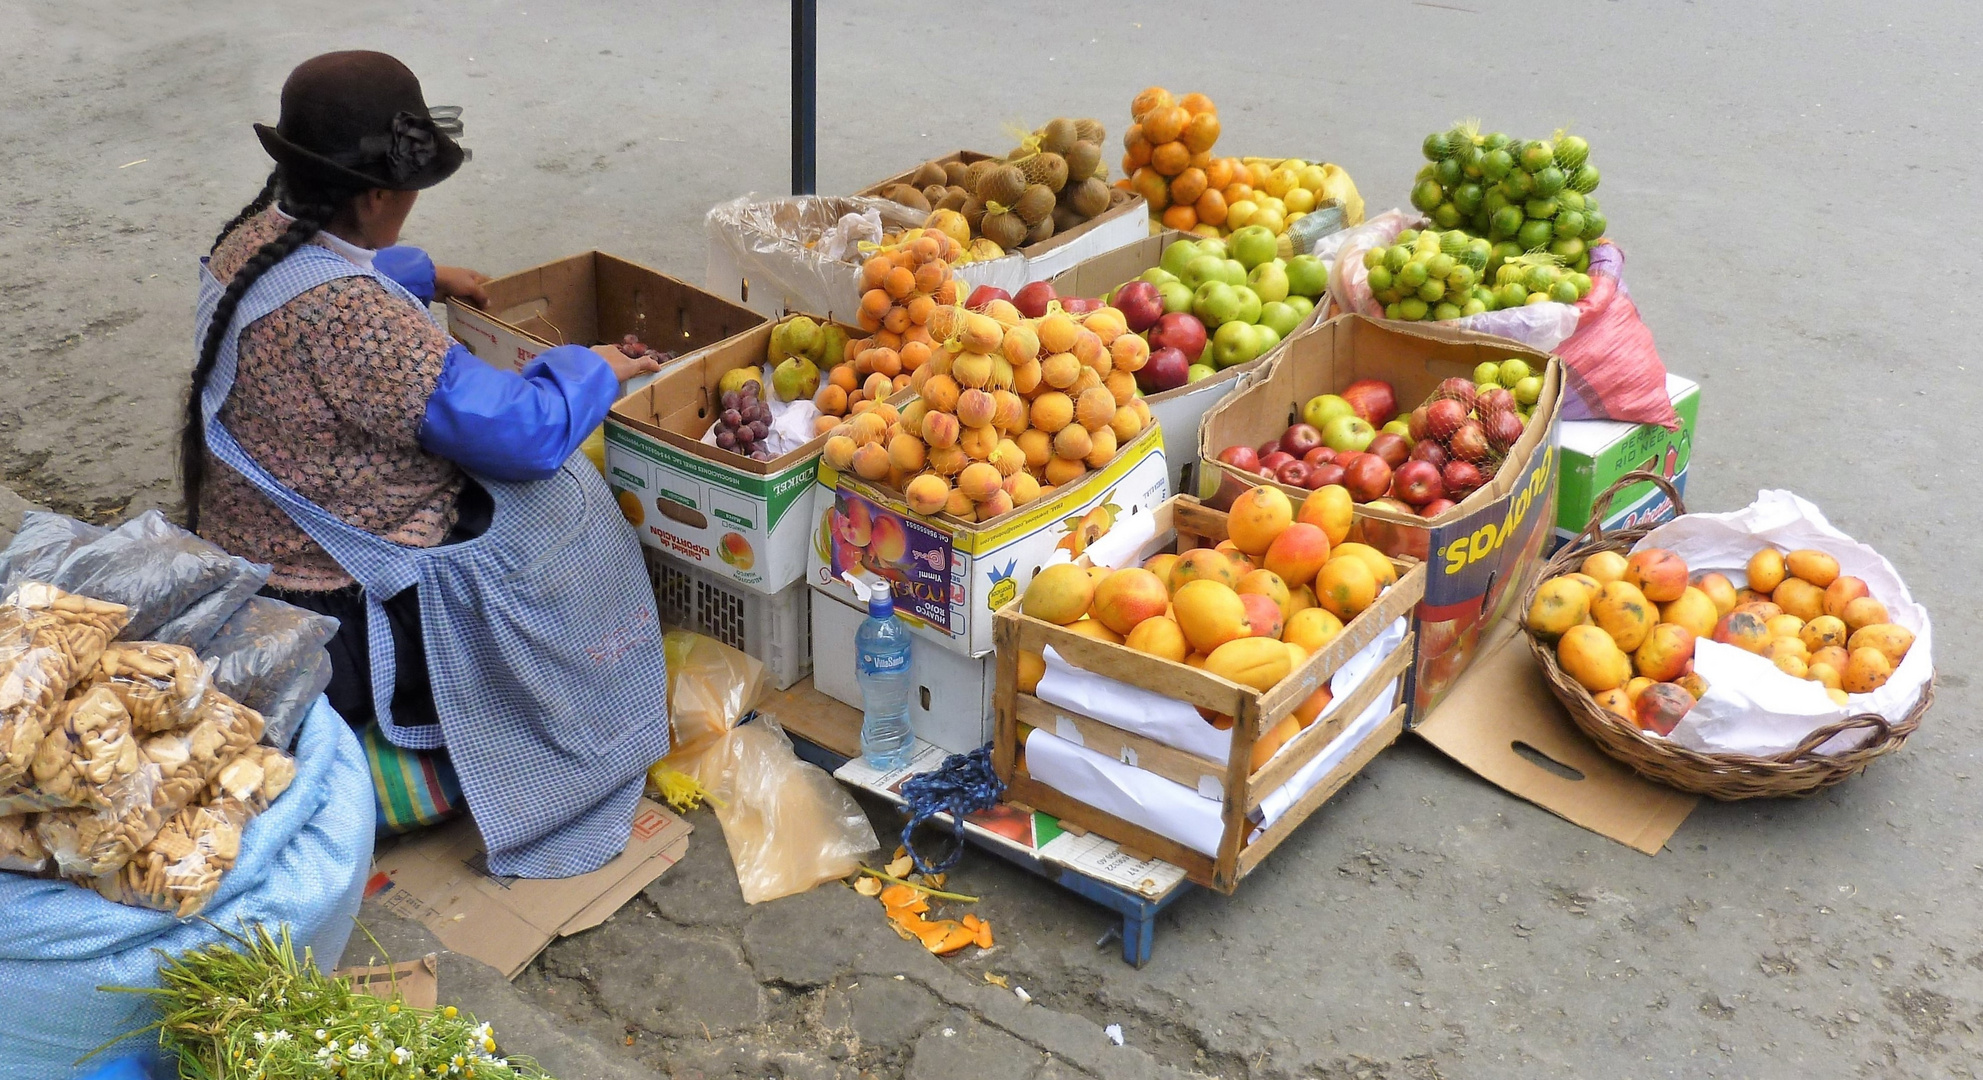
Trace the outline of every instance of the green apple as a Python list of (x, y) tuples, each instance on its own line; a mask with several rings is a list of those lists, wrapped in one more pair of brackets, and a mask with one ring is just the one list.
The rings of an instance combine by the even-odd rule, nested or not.
[(1195, 241), (1181, 239), (1168, 244), (1161, 256), (1158, 268), (1180, 278), (1184, 276), (1184, 267), (1193, 259), (1204, 253)]
[(1500, 385), (1511, 390), (1523, 380), (1531, 377), (1536, 374), (1527, 362), (1519, 358), (1510, 358), (1499, 363), (1498, 381)]
[(1282, 335), (1272, 327), (1264, 324), (1255, 324), (1253, 328), (1258, 346), (1258, 355), (1264, 355), (1280, 344), (1282, 340)]
[(1386, 423), (1380, 430), (1384, 432), (1396, 434), (1405, 439), (1408, 445), (1416, 443), (1410, 433), (1410, 426), (1407, 420), (1400, 418)]
[(1216, 374), (1218, 370), (1214, 366), (1200, 363), (1189, 365), (1187, 372), (1187, 383), (1195, 382)]
[(1355, 408), (1347, 399), (1335, 394), (1324, 394), (1309, 399), (1302, 407), (1301, 413), (1303, 422), (1319, 429), (1325, 428), (1330, 421), (1342, 416), (1357, 416)]
[(1200, 254), (1192, 258), (1185, 266), (1179, 277), (1181, 282), (1195, 291), (1208, 282), (1225, 281), (1225, 261), (1215, 256)]
[(1480, 386), (1493, 386), (1498, 384), (1500, 363), (1492, 361), (1485, 361), (1477, 365), (1473, 375), (1473, 381)]
[(1252, 324), (1258, 323), (1263, 304), (1261, 298), (1251, 287), (1243, 284), (1233, 287), (1240, 300), (1241, 306), (1235, 317), (1237, 321)]
[(1321, 428), (1323, 443), (1339, 453), (1349, 451), (1361, 451), (1367, 448), (1377, 432), (1368, 422), (1353, 414), (1345, 416), (1336, 416)]
[(1303, 323), (1304, 316), (1289, 304), (1283, 301), (1271, 301), (1263, 303), (1258, 324), (1273, 329), (1280, 338), (1284, 339)]
[(1277, 253), (1276, 237), (1273, 231), (1259, 225), (1248, 225), (1233, 232), (1230, 239), (1230, 246), (1233, 256), (1245, 265), (1248, 270), (1274, 259)]
[(1158, 291), (1163, 300), (1165, 313), (1190, 312), (1194, 294), (1193, 289), (1180, 281), (1174, 280), (1158, 285)]
[(1244, 286), (1247, 282), (1247, 268), (1236, 259), (1226, 259), (1221, 262), (1220, 275), (1218, 279), (1236, 287)]
[(1139, 280), (1160, 286), (1166, 283), (1180, 281), (1177, 274), (1161, 266), (1148, 268), (1139, 276)]
[(1315, 301), (1304, 295), (1297, 293), (1291, 293), (1283, 302), (1296, 311), (1302, 320), (1306, 321), (1313, 313), (1315, 306)]
[(1296, 256), (1287, 262), (1287, 273), (1290, 293), (1309, 298), (1319, 298), (1328, 288), (1329, 265), (1316, 256), (1304, 254)]
[(1244, 305), (1239, 290), (1221, 281), (1208, 281), (1197, 289), (1193, 297), (1192, 313), (1210, 329), (1237, 318)]
[(1542, 388), (1542, 377), (1531, 375), (1517, 382), (1511, 390), (1516, 401), (1523, 406), (1533, 406), (1539, 398)]
[(1261, 354), (1260, 340), (1255, 327), (1245, 322), (1223, 322), (1215, 332), (1211, 345), (1215, 362), (1219, 368), (1224, 369), (1253, 360)]
[(1291, 293), (1290, 280), (1285, 265), (1280, 259), (1274, 259), (1254, 267), (1248, 276), (1248, 284), (1263, 302), (1282, 301)]
[(1211, 237), (1196, 240), (1196, 245), (1200, 253), (1213, 255), (1222, 259), (1230, 257), (1228, 245), (1224, 239)]

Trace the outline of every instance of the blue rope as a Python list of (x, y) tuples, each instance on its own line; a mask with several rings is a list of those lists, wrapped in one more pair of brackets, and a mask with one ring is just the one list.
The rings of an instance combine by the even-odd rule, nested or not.
[[(901, 832), (901, 841), (918, 871), (925, 874), (946, 872), (958, 863), (964, 853), (965, 814), (996, 807), (1006, 787), (997, 776), (991, 762), (991, 747), (987, 745), (964, 755), (951, 754), (938, 769), (910, 777), (901, 784), (900, 790), (911, 815)], [(918, 825), (940, 813), (951, 815), (955, 847), (940, 864), (931, 865), (918, 851), (913, 836)]]

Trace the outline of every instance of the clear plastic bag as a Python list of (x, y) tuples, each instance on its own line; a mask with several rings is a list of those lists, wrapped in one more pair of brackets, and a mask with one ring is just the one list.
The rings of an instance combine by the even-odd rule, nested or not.
[(37, 874), (45, 870), (49, 862), (48, 854), (34, 831), (34, 815), (0, 815), (0, 870), (26, 874)]
[(93, 669), (107, 645), (124, 625), (124, 608), (74, 595), (39, 582), (23, 582), (0, 603), (0, 789), (18, 783), (26, 777), (45, 734), (55, 725), (57, 708), (71, 688)]
[(223, 764), (208, 785), (208, 799), (237, 801), (256, 813), (263, 812), (290, 787), (296, 776), (295, 762), (288, 754), (267, 746), (254, 746), (238, 757)]
[(152, 640), (202, 650), (229, 619), (265, 585), (271, 570), (269, 566), (234, 557), (231, 579), (185, 609), (153, 633)]
[(220, 798), (210, 803), (183, 808), (161, 827), (157, 834), (117, 871), (94, 878), (92, 886), (102, 896), (117, 903), (172, 913), (182, 920), (199, 914), (219, 889), (222, 875), (232, 869), (240, 853), (242, 834), (256, 810), (237, 800)]
[(751, 194), (715, 206), (706, 213), (705, 229), (711, 243), (707, 279), (720, 295), (741, 296), (747, 281), (751, 306), (764, 311), (802, 311), (852, 324), (860, 296), (858, 254), (831, 256), (821, 250), (826, 240), (853, 234), (840, 223), (849, 215), (877, 218), (883, 231), (921, 226), (926, 215), (889, 200), (855, 196), (770, 196)]
[(674, 629), (664, 634), (664, 651), (668, 675), (668, 699), (671, 734), (669, 761), (688, 771), (682, 764), (699, 756), (735, 726), (760, 697), (764, 688), (764, 665), (755, 658), (705, 635)]
[(161, 769), (147, 761), (136, 770), (101, 788), (102, 805), (94, 808), (58, 810), (38, 815), (36, 834), (62, 874), (74, 878), (93, 878), (120, 869), (157, 833), (164, 821), (188, 800), (162, 806), (159, 800)]
[(126, 605), (130, 610), (123, 636), (129, 640), (149, 640), (157, 629), (234, 577), (236, 560), (220, 548), (170, 523), (158, 510), (150, 510), (68, 555), (53, 582), (68, 591)]
[(106, 688), (119, 698), (139, 731), (154, 733), (174, 730), (192, 724), (210, 688), (209, 667), (188, 647), (150, 642), (117, 642), (105, 649), (86, 685)]
[(109, 530), (62, 515), (43, 511), (29, 511), (23, 514), (20, 527), (0, 556), (0, 590), (5, 590), (18, 582), (28, 580), (51, 581), (65, 558), (75, 550), (104, 536)]
[(747, 903), (758, 903), (809, 890), (820, 883), (845, 877), (857, 871), (863, 855), (879, 847), (873, 827), (849, 793), (824, 771), (797, 758), (788, 737), (773, 719), (763, 717), (733, 729), (699, 756), (691, 768), (694, 776), (710, 794)]
[(136, 772), (143, 762), (130, 717), (121, 702), (106, 689), (88, 690), (64, 702), (55, 722), (44, 737), (27, 776), (11, 785), (0, 786), (0, 816), (70, 808), (103, 808), (109, 804), (103, 792), (117, 780)]
[(255, 597), (242, 604), (201, 652), (212, 667), (213, 685), (241, 703), (262, 713), (267, 721), (266, 739), (273, 745), (286, 745), (312, 702), (328, 686), (331, 668), (325, 647), (339, 629), (338, 620), (266, 597)]

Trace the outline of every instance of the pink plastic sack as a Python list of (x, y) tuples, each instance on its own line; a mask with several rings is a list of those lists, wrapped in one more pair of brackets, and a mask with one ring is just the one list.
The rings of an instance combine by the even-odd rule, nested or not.
[[(1665, 392), (1665, 367), (1622, 281), (1623, 254), (1615, 244), (1605, 240), (1592, 246), (1589, 273), (1593, 282), (1591, 292), (1577, 304), (1541, 303), (1483, 313), (1442, 323), (1507, 338), (1555, 354), (1563, 361), (1564, 378), (1561, 414), (1564, 420), (1609, 419), (1637, 423), (1654, 423), (1676, 431), (1680, 423)], [(1330, 296), (1337, 308), (1383, 319), (1383, 305), (1372, 296), (1361, 258), (1368, 248), (1392, 244), (1404, 229), (1425, 225), (1424, 218), (1395, 210), (1376, 216), (1345, 234), (1331, 275)]]

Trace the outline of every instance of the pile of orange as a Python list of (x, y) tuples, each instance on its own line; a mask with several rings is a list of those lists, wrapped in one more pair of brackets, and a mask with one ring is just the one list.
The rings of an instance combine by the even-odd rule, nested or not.
[(1221, 131), (1215, 103), (1196, 91), (1175, 99), (1164, 87), (1149, 87), (1140, 92), (1131, 103), (1133, 122), (1124, 134), (1125, 154), (1122, 163), (1126, 179), (1117, 185), (1143, 196), (1164, 227), (1211, 236), (1221, 235), (1236, 185), (1250, 182), (1250, 174), (1237, 158), (1214, 158), (1211, 153)]

